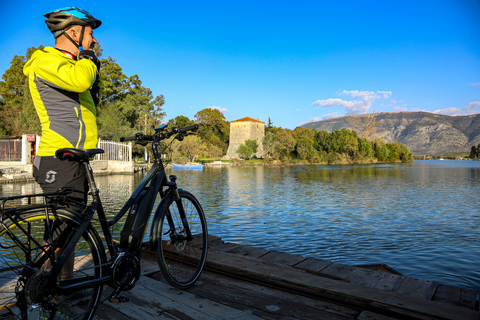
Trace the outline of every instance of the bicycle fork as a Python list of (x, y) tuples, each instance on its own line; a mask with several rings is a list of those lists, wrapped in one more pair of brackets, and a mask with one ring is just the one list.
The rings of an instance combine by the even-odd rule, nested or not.
[[(186, 239), (181, 239), (189, 241), (193, 240), (193, 238), (186, 215), (182, 200), (179, 194), (178, 188), (176, 182), (177, 177), (175, 175), (171, 175), (170, 178), (171, 182), (167, 183), (171, 192), (173, 192), (175, 202), (177, 206), (182, 223), (184, 229), (186, 233)], [(170, 212), (167, 216), (167, 220), (168, 220), (171, 231), (170, 232), (175, 234), (175, 224), (171, 215)]]

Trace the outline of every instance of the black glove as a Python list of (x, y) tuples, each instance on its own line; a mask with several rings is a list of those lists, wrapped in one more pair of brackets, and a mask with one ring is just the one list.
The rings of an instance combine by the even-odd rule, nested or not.
[(96, 65), (98, 72), (100, 71), (101, 63), (98, 59), (93, 51), (89, 50), (82, 50), (79, 54), (79, 58), (82, 59), (89, 59)]
[(99, 82), (99, 76), (97, 75), (96, 79), (90, 90), (91, 95), (94, 102), (95, 106), (97, 106), (100, 100), (99, 89), (100, 91)]

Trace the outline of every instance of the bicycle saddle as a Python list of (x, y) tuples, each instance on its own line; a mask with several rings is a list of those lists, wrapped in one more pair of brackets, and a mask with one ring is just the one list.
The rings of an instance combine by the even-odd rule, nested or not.
[(59, 149), (55, 152), (55, 156), (59, 159), (62, 160), (85, 161), (94, 156), (97, 154), (105, 153), (103, 149), (90, 149), (86, 150), (73, 148), (61, 148), (63, 149)]

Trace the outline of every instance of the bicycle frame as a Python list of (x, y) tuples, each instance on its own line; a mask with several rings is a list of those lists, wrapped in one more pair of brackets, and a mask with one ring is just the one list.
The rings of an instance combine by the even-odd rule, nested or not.
[[(143, 237), (158, 193), (163, 198), (166, 193), (162, 191), (163, 187), (176, 187), (176, 183), (167, 181), (165, 170), (158, 148), (158, 143), (152, 142), (152, 143), (152, 149), (154, 156), (154, 162), (151, 168), (134, 191), (130, 197), (116, 215), (108, 222), (99, 194), (99, 191), (94, 181), (93, 172), (88, 160), (82, 161), (87, 170), (87, 177), (92, 197), (92, 202), (84, 208), (88, 213), (85, 217), (81, 227), (77, 230), (74, 238), (58, 260), (55, 270), (56, 274), (52, 274), (52, 278), (56, 278), (81, 236), (86, 227), (91, 221), (96, 211), (108, 250), (111, 254), (111, 263), (115, 263), (115, 257), (121, 252), (130, 252), (136, 254), (141, 248)], [(120, 241), (119, 245), (115, 245), (110, 229), (114, 225), (124, 217), (128, 213), (125, 223), (120, 234)], [(59, 289), (60, 291), (77, 287), (93, 286), (100, 281), (109, 281), (112, 277), (108, 268), (105, 268), (107, 276), (92, 282), (84, 282)]]

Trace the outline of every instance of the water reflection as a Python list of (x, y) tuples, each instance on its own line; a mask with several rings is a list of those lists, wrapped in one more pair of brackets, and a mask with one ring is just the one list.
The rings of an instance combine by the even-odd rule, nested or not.
[[(480, 286), (480, 271), (477, 264), (480, 253), (480, 215), (478, 207), (478, 197), (480, 190), (480, 162), (464, 161), (418, 161), (412, 164), (389, 164), (345, 166), (245, 167), (230, 167), (208, 168), (202, 171), (194, 170), (169, 170), (166, 174), (177, 174), (179, 186), (194, 193), (202, 204), (207, 215), (209, 232), (229, 241), (350, 264), (385, 263), (405, 275), (478, 290)], [(112, 215), (119, 210), (141, 179), (142, 175), (128, 176), (96, 176), (106, 210)], [(2, 193), (14, 194), (20, 192), (18, 184), (2, 185)]]

